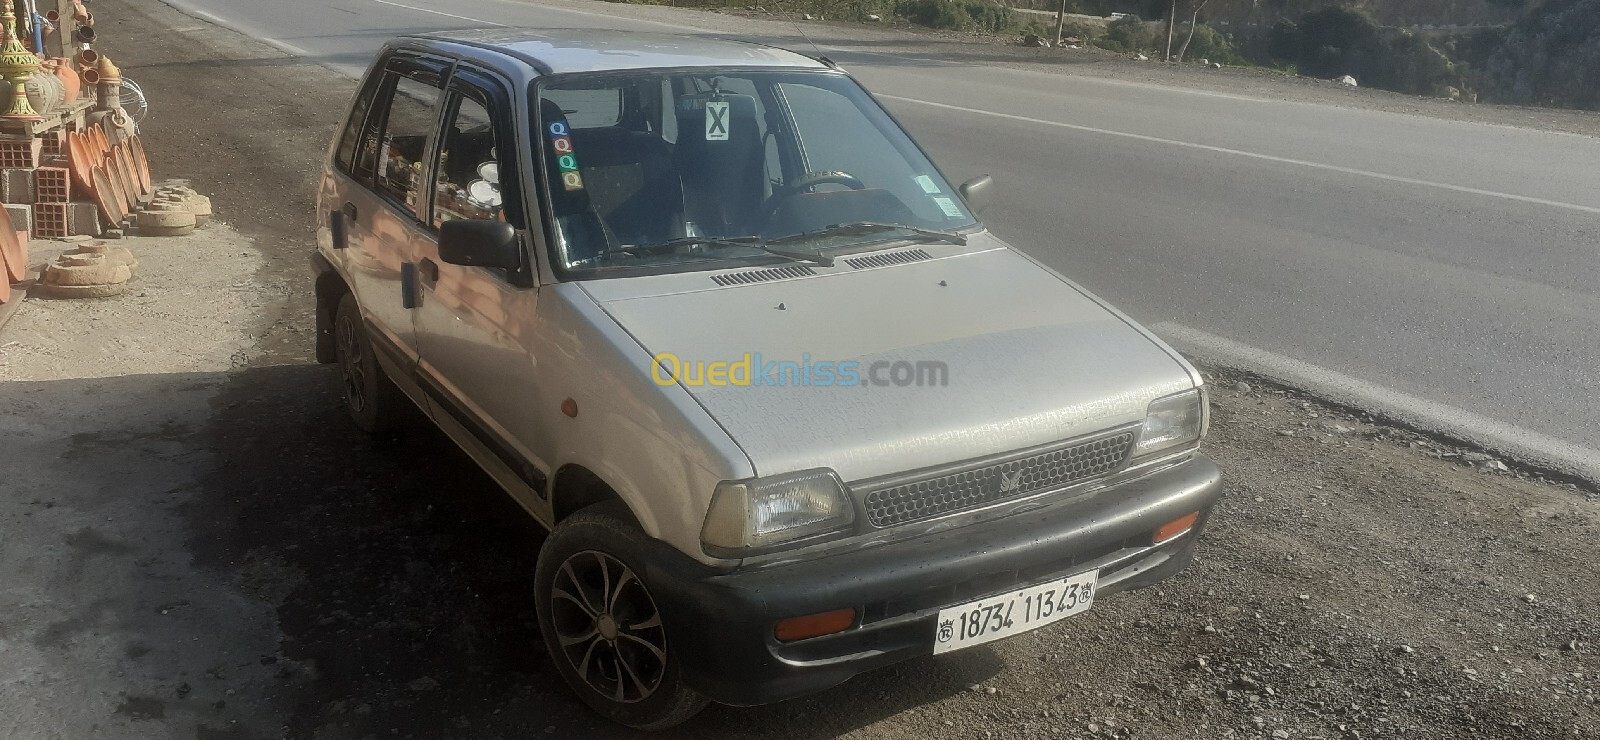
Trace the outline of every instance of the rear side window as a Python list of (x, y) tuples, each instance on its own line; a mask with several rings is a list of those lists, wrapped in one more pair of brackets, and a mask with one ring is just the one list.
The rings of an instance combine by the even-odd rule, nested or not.
[(336, 167), (346, 172), (353, 172), (355, 156), (363, 127), (373, 99), (376, 95), (383, 81), (382, 75), (373, 77), (360, 91), (354, 103), (344, 130), (340, 138), (335, 158)]
[(411, 68), (402, 62), (391, 63), (364, 126), (356, 167), (359, 177), (371, 177), (376, 191), (385, 195), (413, 215), (417, 214), (425, 191), (423, 179), (425, 157), (428, 143), (436, 122), (442, 82), (437, 73)]

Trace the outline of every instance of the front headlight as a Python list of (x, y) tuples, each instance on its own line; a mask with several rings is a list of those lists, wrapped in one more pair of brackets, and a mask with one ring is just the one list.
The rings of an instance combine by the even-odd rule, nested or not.
[(753, 550), (842, 529), (853, 522), (854, 511), (840, 478), (830, 469), (813, 469), (782, 475), (738, 481), (725, 481), (718, 485), (709, 508), (702, 533), (702, 542), (709, 548), (724, 550)]
[(1135, 456), (1145, 456), (1176, 447), (1198, 442), (1205, 431), (1205, 396), (1201, 388), (1196, 389), (1156, 399), (1148, 407), (1135, 452)]

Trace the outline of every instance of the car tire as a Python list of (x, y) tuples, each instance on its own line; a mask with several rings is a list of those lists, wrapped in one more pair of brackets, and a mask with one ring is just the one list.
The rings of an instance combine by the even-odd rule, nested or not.
[(341, 297), (336, 312), (333, 329), (336, 353), (345, 403), (352, 419), (359, 428), (370, 434), (383, 434), (395, 429), (406, 399), (386, 374), (373, 351), (355, 296), (347, 292)]
[(687, 721), (710, 703), (683, 682), (656, 603), (640, 574), (647, 572), (644, 546), (648, 538), (631, 520), (626, 507), (617, 502), (593, 505), (569, 517), (554, 529), (541, 549), (535, 575), (537, 611), (540, 628), (551, 658), (566, 681), (587, 705), (614, 722), (639, 730), (662, 730)]

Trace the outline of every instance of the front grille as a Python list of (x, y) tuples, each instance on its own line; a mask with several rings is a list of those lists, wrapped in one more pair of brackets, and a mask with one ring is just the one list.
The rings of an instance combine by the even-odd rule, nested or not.
[(793, 265), (765, 269), (713, 275), (711, 279), (718, 285), (727, 286), (747, 284), (809, 276), (815, 274), (809, 267), (802, 265)]
[(863, 499), (868, 520), (875, 527), (890, 527), (980, 507), (997, 502), (1063, 487), (1116, 471), (1127, 461), (1135, 440), (1133, 432), (1126, 431), (998, 463), (981, 463), (966, 469), (869, 490)]

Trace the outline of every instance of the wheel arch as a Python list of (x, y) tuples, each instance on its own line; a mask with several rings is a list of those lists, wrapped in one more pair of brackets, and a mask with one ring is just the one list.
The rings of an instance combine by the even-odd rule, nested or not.
[(552, 525), (556, 525), (571, 515), (597, 504), (614, 502), (624, 511), (635, 526), (641, 525), (638, 515), (618, 491), (598, 475), (585, 466), (573, 462), (559, 467), (550, 483), (552, 515)]
[(345, 294), (352, 292), (345, 280), (321, 254), (314, 254), (313, 263), (316, 273), (314, 286), (315, 296), (315, 358), (319, 363), (330, 364), (337, 361), (333, 329), (334, 319), (340, 301)]

